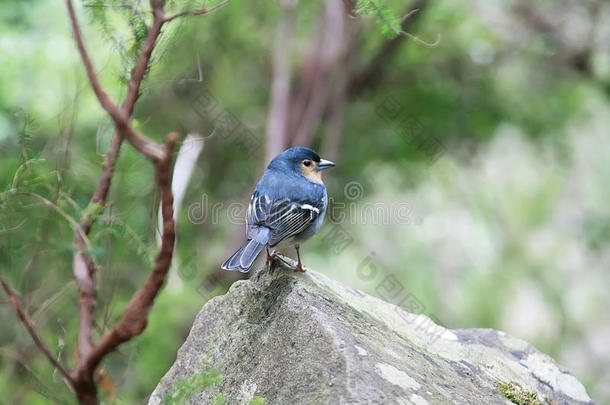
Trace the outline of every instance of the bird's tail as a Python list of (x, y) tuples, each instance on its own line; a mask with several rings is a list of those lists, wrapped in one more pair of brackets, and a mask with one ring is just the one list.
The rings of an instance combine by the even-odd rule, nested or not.
[(228, 259), (220, 267), (225, 270), (233, 270), (237, 269), (241, 272), (247, 273), (255, 260), (268, 242), (270, 238), (270, 230), (264, 227), (260, 227), (257, 232), (257, 234), (246, 242)]

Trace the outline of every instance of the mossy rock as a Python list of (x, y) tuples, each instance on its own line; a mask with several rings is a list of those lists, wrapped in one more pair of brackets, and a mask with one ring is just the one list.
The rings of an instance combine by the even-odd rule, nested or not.
[[(525, 342), (498, 331), (487, 329), (448, 330), (420, 314), (411, 314), (396, 306), (347, 287), (314, 271), (298, 272), (275, 262), (271, 269), (258, 271), (249, 280), (236, 282), (225, 295), (210, 300), (198, 315), (186, 341), (178, 353), (176, 361), (151, 396), (149, 405), (159, 405), (180, 381), (202, 382), (200, 387), (189, 389), (185, 403), (194, 404), (391, 404), (539, 404), (592, 404), (591, 400), (580, 382), (552, 359)], [(217, 370), (221, 378), (213, 384), (192, 380), (193, 376), (209, 374), (210, 370)]]

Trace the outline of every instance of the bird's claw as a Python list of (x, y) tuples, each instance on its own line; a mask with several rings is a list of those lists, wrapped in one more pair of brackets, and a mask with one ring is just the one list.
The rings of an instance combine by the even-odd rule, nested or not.
[(299, 262), (298, 263), (290, 258), (286, 257), (281, 254), (274, 252), (273, 257), (274, 261), (276, 259), (281, 262), (287, 267), (294, 270), (295, 271), (305, 272), (306, 268)]

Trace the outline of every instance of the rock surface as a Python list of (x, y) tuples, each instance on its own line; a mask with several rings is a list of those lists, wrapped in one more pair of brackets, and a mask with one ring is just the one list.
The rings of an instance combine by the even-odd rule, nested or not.
[(518, 383), (525, 392), (535, 392), (542, 404), (588, 404), (592, 403), (581, 383), (552, 359), (525, 342), (498, 331), (487, 329), (449, 330), (435, 324), (426, 316), (409, 314), (398, 307), (345, 286), (311, 270), (301, 274), (274, 262), (273, 269), (260, 271), (249, 280), (234, 283), (227, 294), (210, 300), (198, 315), (188, 338), (178, 353), (176, 362), (162, 380), (150, 398), (149, 405), (182, 403), (199, 404), (461, 404), (511, 404), (501, 393), (497, 383)]

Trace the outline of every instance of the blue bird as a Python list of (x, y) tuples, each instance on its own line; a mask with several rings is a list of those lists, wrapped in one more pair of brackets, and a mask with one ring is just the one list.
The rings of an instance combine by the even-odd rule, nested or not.
[(255, 188), (248, 207), (246, 232), (247, 240), (221, 267), (226, 270), (238, 270), (242, 272), (248, 272), (250, 268), (263, 249), (267, 247), (267, 261), (271, 260), (275, 254), (269, 254), (269, 248), (288, 246), (293, 245), (296, 250), (298, 261), (297, 269), (304, 272), (298, 247), (318, 231), (322, 223), (328, 203), (326, 188), (321, 179), (321, 172), (327, 168), (335, 166), (334, 162), (320, 158), (318, 154), (309, 148), (295, 147), (287, 150), (275, 157), (268, 166)]

